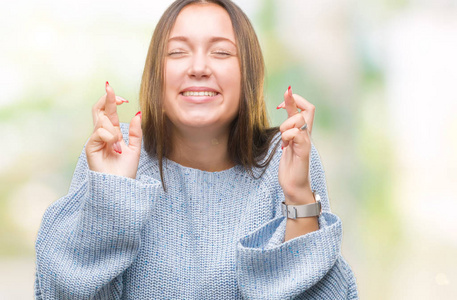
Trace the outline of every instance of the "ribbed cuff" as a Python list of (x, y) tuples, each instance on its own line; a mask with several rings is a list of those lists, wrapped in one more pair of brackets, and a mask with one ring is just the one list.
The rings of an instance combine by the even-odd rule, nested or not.
[(160, 183), (152, 184), (147, 184), (140, 181), (124, 177), (96, 172), (88, 170), (87, 180), (77, 193), (68, 196), (65, 200), (65, 205), (61, 205), (57, 215), (53, 216), (53, 223), (47, 223), (48, 228), (42, 228), (47, 234), (45, 243), (37, 244), (37, 255), (39, 279), (43, 298), (60, 299), (88, 299), (92, 297), (99, 291), (109, 285), (110, 290), (114, 290), (116, 286), (115, 278), (121, 274), (135, 259), (140, 243), (141, 230), (152, 214), (157, 191), (160, 189)]
[(83, 209), (84, 212), (91, 212), (94, 223), (101, 223), (105, 226), (111, 224), (116, 227), (127, 229), (136, 227), (150, 217), (153, 209), (154, 201), (160, 181), (154, 184), (148, 183), (144, 183), (138, 180), (120, 176), (96, 172), (88, 170), (88, 186)]
[(125, 253), (134, 248), (138, 247), (141, 228), (152, 215), (156, 195), (159, 183), (155, 185), (146, 184), (134, 179), (108, 174), (95, 172), (88, 170), (88, 186), (85, 199), (82, 210), (82, 219), (80, 223), (81, 230), (79, 239), (102, 249), (120, 249), (120, 251)]
[(243, 296), (249, 299), (287, 299), (299, 295), (318, 282), (332, 268), (340, 254), (340, 249), (342, 234), (341, 221), (336, 215), (329, 213), (323, 213), (320, 217), (321, 229), (290, 240), (279, 245), (277, 230), (282, 230), (285, 225), (280, 223), (287, 221), (282, 216), (269, 222), (254, 232), (241, 239), (237, 246), (237, 270), (238, 282)]

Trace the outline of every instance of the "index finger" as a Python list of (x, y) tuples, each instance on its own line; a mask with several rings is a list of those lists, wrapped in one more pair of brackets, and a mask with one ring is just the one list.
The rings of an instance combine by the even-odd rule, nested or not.
[(294, 115), (298, 113), (299, 113), (298, 109), (295, 103), (290, 85), (284, 96), (285, 107), (289, 118)]
[[(107, 93), (100, 98), (92, 108), (92, 112), (94, 127), (97, 122), (98, 118), (98, 115), (100, 111), (105, 111), (105, 106)], [(129, 103), (129, 101), (119, 96), (115, 96), (116, 100), (116, 105), (120, 105), (124, 103)]]
[(105, 113), (113, 125), (118, 127), (119, 125), (119, 119), (117, 113), (117, 109), (116, 100), (115, 96), (114, 91), (110, 85), (106, 85), (106, 94), (107, 92), (105, 103)]

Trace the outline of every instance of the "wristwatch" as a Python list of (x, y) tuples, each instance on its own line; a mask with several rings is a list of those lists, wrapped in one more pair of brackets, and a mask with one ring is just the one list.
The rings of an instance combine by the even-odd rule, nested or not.
[(321, 199), (319, 195), (316, 191), (313, 191), (313, 195), (316, 202), (311, 204), (299, 205), (287, 205), (283, 201), (281, 205), (282, 211), (283, 216), (288, 217), (286, 218), (293, 219), (307, 217), (313, 217), (321, 215)]

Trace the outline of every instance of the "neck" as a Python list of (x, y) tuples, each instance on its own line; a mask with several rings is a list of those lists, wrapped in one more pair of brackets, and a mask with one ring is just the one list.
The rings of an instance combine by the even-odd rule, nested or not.
[(172, 137), (172, 151), (168, 158), (184, 166), (211, 172), (215, 172), (229, 169), (235, 165), (230, 158), (227, 148), (228, 142), (228, 131), (223, 133), (203, 133), (197, 129), (194, 133), (188, 132), (184, 133), (177, 130), (173, 130)]

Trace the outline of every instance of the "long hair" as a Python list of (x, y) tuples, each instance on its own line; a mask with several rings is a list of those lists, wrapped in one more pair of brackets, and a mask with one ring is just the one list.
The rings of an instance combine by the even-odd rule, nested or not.
[(176, 0), (166, 10), (159, 21), (154, 31), (150, 44), (141, 83), (139, 99), (142, 113), (142, 125), (145, 149), (149, 155), (156, 155), (158, 160), (161, 179), (165, 191), (165, 184), (163, 174), (163, 158), (168, 156), (171, 150), (171, 130), (167, 126), (167, 119), (163, 111), (165, 60), (168, 38), (174, 24), (181, 10), (187, 5), (213, 3), (219, 5), (228, 12), (234, 30), (241, 73), (240, 111), (231, 124), (228, 145), (228, 152), (234, 163), (242, 165), (253, 177), (253, 168), (265, 168), (271, 160), (274, 152), (266, 158), (270, 144), (279, 128), (270, 128), (266, 110), (263, 91), (264, 87), (264, 60), (256, 34), (248, 18), (238, 6), (229, 0)]

